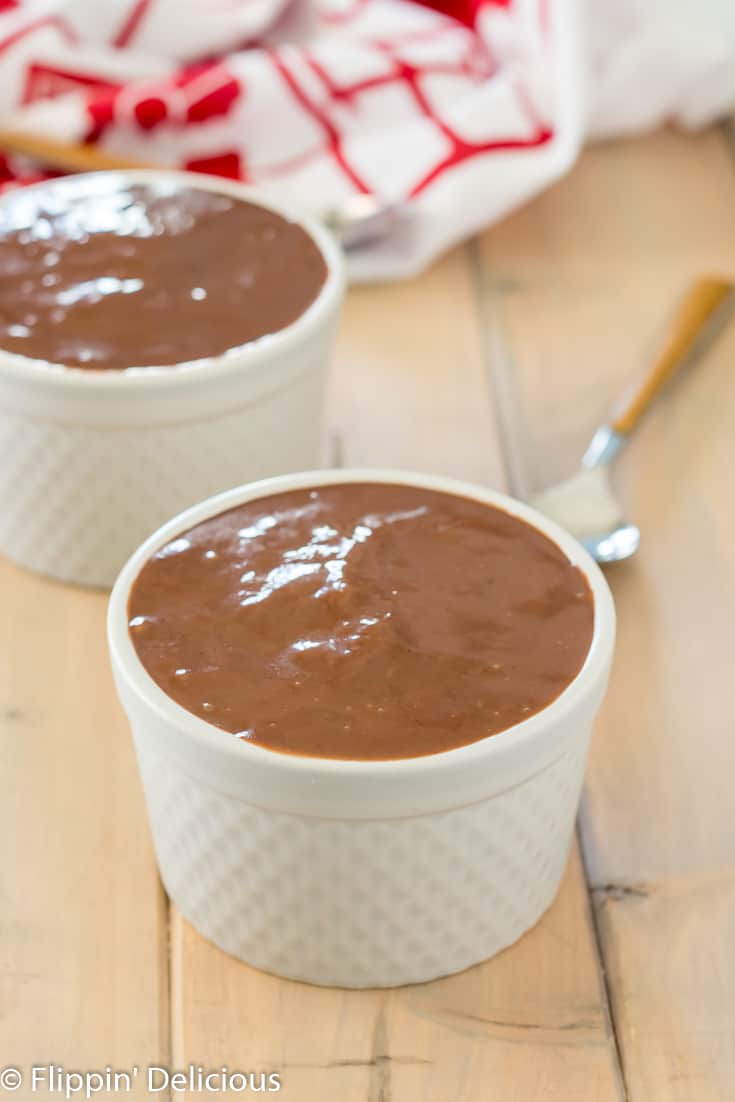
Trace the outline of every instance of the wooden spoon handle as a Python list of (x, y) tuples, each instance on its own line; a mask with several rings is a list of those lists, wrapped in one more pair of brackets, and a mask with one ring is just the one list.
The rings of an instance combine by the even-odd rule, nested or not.
[(683, 364), (696, 341), (715, 312), (732, 293), (735, 287), (731, 281), (722, 278), (702, 277), (693, 283), (679, 304), (666, 332), (663, 343), (647, 372), (616, 409), (611, 424), (612, 429), (621, 436), (626, 436), (632, 431), (655, 397), (666, 383)]
[(78, 144), (14, 130), (0, 130), (0, 151), (26, 155), (51, 168), (66, 171), (92, 171), (142, 169), (153, 166), (144, 164), (137, 160), (112, 154), (93, 145)]

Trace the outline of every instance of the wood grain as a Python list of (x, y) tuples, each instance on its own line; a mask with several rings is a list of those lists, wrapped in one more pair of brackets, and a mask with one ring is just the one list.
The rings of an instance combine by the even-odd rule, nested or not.
[[(730, 643), (735, 612), (735, 529), (730, 472), (735, 434), (735, 328), (663, 397), (637, 433), (616, 472), (620, 495), (644, 534), (640, 557), (610, 573), (620, 613), (620, 639), (612, 686), (593, 746), (580, 829), (596, 924), (577, 846), (557, 901), (533, 932), (491, 962), (448, 980), (389, 992), (336, 992), (278, 980), (233, 961), (202, 940), (166, 903), (157, 880), (129, 733), (115, 701), (104, 648), (104, 596), (51, 583), (0, 563), (0, 746), (5, 794), (0, 804), (0, 1063), (62, 1062), (68, 1067), (197, 1064), (282, 1072), (286, 1102), (620, 1102), (713, 1102), (735, 1096), (735, 954), (735, 846), (730, 819), (735, 702)], [(410, 284), (350, 291), (336, 360), (327, 450), (332, 462), (422, 468), (502, 486), (508, 475), (534, 489), (570, 472), (595, 423), (655, 342), (658, 324), (691, 278), (704, 270), (735, 274), (735, 169), (720, 132), (692, 137), (672, 134), (590, 150), (572, 175), (530, 206)], [(605, 992), (609, 992), (625, 1083), (621, 1085)]]
[(446, 980), (384, 992), (328, 990), (278, 979), (233, 962), (203, 941), (178, 915), (175, 920), (174, 1059), (178, 1067), (194, 1059), (212, 1065), (282, 1071), (282, 1098), (296, 1102), (320, 1102), (327, 1097), (347, 1102), (482, 1102), (486, 1099), (517, 1099), (523, 1102), (611, 1102), (620, 1098), (605, 1009), (601, 999), (596, 963), (584, 908), (586, 894), (579, 860), (575, 852), (557, 901), (529, 936), (487, 964)]
[[(735, 1013), (730, 995), (735, 985), (735, 836), (731, 822), (731, 779), (735, 770), (735, 694), (730, 643), (735, 612), (735, 531), (731, 471), (735, 430), (735, 330), (731, 327), (707, 356), (662, 397), (619, 461), (616, 480), (626, 510), (643, 531), (640, 556), (609, 571), (619, 612), (619, 638), (610, 691), (594, 741), (582, 816), (582, 836), (630, 1102), (708, 1102), (735, 1096)], [(528, 482), (536, 487), (570, 472), (598, 418), (631, 375), (642, 368), (660, 322), (691, 279), (703, 272), (735, 273), (735, 177), (731, 155), (719, 131), (693, 137), (670, 133), (589, 151), (573, 174), (536, 203), (485, 236), (478, 252), (484, 292), (500, 295), (508, 361), (512, 361)]]
[[(483, 1102), (487, 1099), (526, 1102), (615, 1102), (621, 1095), (581, 866), (575, 849), (558, 901), (533, 932), (489, 963), (447, 980), (388, 992), (337, 992), (279, 980), (233, 962), (198, 936), (179, 916), (174, 916), (172, 944), (172, 1031), (175, 1063), (227, 1064), (282, 1071), (285, 1102), (419, 1102)], [(465, 253), (456, 251), (419, 280), (397, 286), (350, 291), (336, 359), (331, 400), (331, 438), (342, 464), (415, 467), (502, 486), (503, 479), (470, 267)]]
[[(104, 629), (106, 601), (104, 594), (61, 586), (0, 561), (0, 746), (3, 792), (0, 809), (0, 1062), (25, 1067), (55, 1061), (69, 1068), (121, 1068), (168, 1061), (168, 983), (166, 953), (166, 903), (157, 879), (129, 731), (117, 704), (108, 667)], [(130, 1097), (148, 1097), (140, 1087)]]
[(505, 478), (498, 444), (492, 399), (484, 367), (482, 339), (471, 272), (465, 252), (457, 250), (417, 280), (384, 287), (356, 287), (349, 291), (333, 369), (330, 402), (331, 436), (340, 440), (338, 462), (342, 465), (414, 468), (502, 487)]

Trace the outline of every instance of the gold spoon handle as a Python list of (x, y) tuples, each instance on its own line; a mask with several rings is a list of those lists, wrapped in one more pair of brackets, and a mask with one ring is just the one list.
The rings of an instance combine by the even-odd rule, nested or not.
[(663, 386), (669, 381), (686, 360), (694, 345), (719, 307), (732, 295), (735, 284), (723, 278), (701, 277), (692, 284), (680, 302), (667, 328), (663, 342), (647, 372), (635, 385), (615, 410), (610, 426), (618, 436), (626, 436), (630, 434)]
[(52, 168), (70, 172), (139, 169), (154, 167), (139, 160), (117, 156), (95, 146), (57, 140), (44, 136), (12, 130), (0, 130), (0, 151), (20, 154), (30, 157)]
[[(112, 154), (93, 145), (77, 144), (15, 130), (0, 130), (0, 151), (27, 155), (49, 167), (69, 172), (80, 172), (118, 170), (143, 170), (155, 168), (153, 164)], [(345, 251), (355, 250), (387, 236), (400, 224), (408, 219), (410, 212), (409, 204), (405, 202), (388, 202), (373, 194), (355, 194), (338, 205), (317, 213), (317, 217), (334, 233)]]

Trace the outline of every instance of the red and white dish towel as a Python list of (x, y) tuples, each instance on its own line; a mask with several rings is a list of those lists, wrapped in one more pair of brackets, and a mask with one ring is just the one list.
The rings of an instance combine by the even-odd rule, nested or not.
[[(87, 142), (144, 164), (177, 166), (240, 178), (303, 210), (320, 216), (360, 191), (408, 204), (409, 216), (393, 234), (350, 255), (351, 275), (362, 280), (414, 273), (444, 249), (518, 205), (570, 168), (586, 135), (643, 130), (671, 117), (687, 125), (698, 125), (735, 105), (735, 4), (730, 0), (383, 0), (0, 0), (0, 127), (15, 127), (66, 141)], [(39, 176), (40, 168), (11, 155), (0, 162), (0, 178), (9, 183)]]

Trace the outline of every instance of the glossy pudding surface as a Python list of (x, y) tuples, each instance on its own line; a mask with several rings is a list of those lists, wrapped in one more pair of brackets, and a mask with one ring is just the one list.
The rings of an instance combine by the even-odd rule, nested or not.
[(232, 735), (279, 752), (338, 759), (383, 760), (422, 756), (455, 748), (503, 731), (547, 706), (570, 684), (584, 663), (593, 635), (594, 603), (587, 579), (556, 545), (535, 528), (500, 509), (463, 497), (405, 485), (352, 483), (292, 491), (252, 501), (203, 522), (164, 545), (141, 569), (129, 596), (129, 633), (141, 663), (156, 683), (179, 705)]
[(9, 193), (0, 203), (0, 348), (34, 359), (89, 370), (122, 370), (133, 367), (168, 366), (220, 355), (289, 326), (316, 300), (328, 272), (319, 248), (302, 227), (261, 206), (231, 196), (181, 184), (168, 175), (141, 184), (119, 172), (73, 176)]

